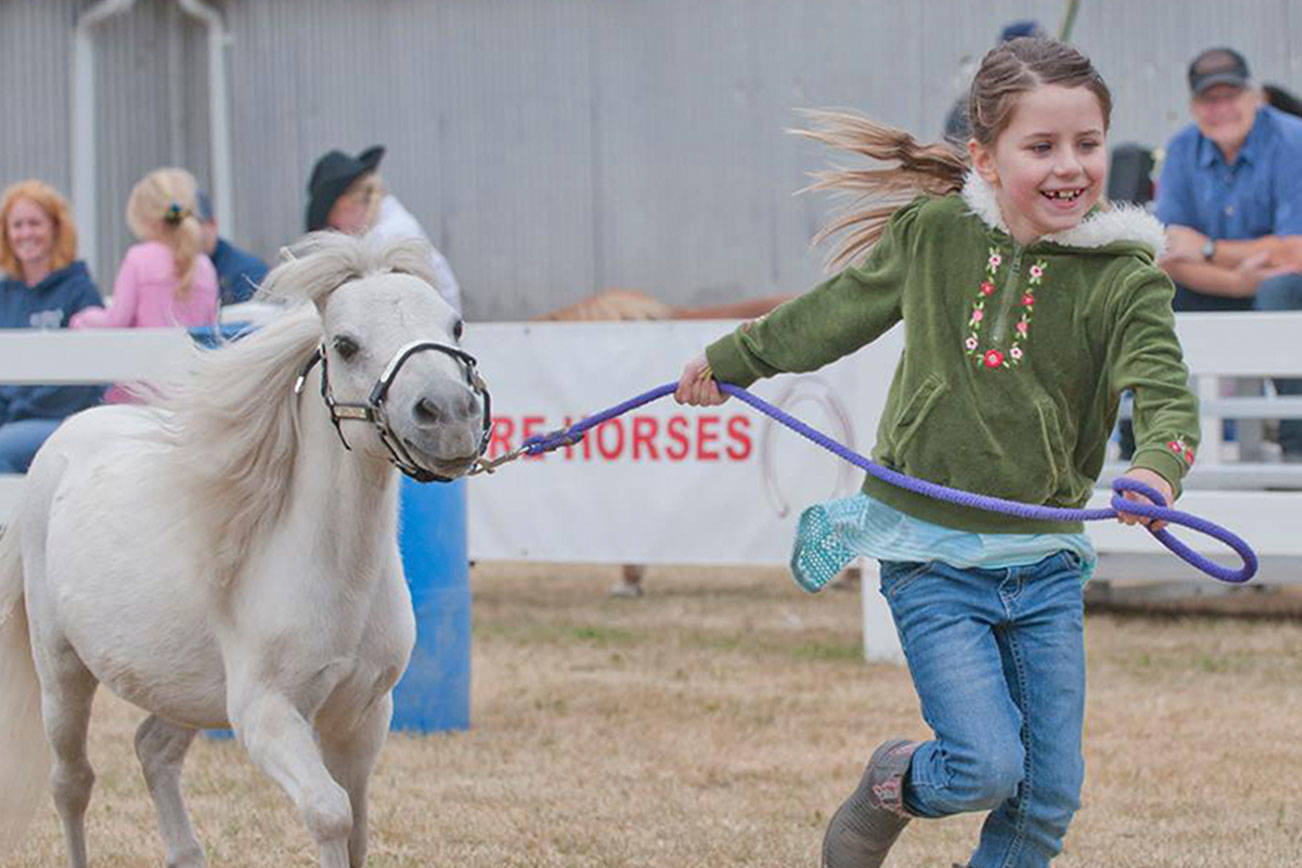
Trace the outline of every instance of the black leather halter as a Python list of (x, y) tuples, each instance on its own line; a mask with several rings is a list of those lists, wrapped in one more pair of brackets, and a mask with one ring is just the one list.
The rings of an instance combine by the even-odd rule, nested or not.
[(418, 340), (401, 347), (392, 358), (376, 382), (365, 403), (343, 403), (335, 400), (329, 383), (327, 353), (324, 344), (320, 344), (301, 370), (294, 388), (295, 395), (302, 393), (308, 373), (319, 361), (322, 365), (321, 394), (340, 439), (346, 449), (351, 450), (340, 425), (345, 419), (372, 423), (390, 455), (391, 462), (406, 475), (420, 482), (449, 482), (455, 479), (426, 470), (414, 460), (403, 441), (393, 430), (387, 415), (386, 404), (388, 390), (403, 364), (415, 353), (428, 350), (444, 353), (457, 361), (462, 368), (471, 389), (482, 397), (483, 411), (481, 434), (476, 457), (482, 457), (489, 444), (491, 432), (491, 398), (485, 382), (478, 372), (476, 359), (461, 349), (439, 342)]

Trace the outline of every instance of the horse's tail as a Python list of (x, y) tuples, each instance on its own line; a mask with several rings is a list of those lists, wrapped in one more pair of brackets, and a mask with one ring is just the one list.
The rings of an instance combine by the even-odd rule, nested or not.
[(43, 797), (48, 780), (49, 754), (42, 724), (39, 685), (33, 659), (24, 599), (22, 562), (17, 521), (13, 520), (0, 533), (0, 854), (14, 853), (21, 843), (27, 826)]

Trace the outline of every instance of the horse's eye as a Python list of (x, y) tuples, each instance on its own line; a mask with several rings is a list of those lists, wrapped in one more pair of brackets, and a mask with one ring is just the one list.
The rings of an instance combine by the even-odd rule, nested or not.
[(454, 324), (452, 332), (455, 339), (460, 340), (462, 336), (464, 329), (463, 321), (459, 319)]
[(342, 359), (346, 361), (352, 358), (358, 352), (359, 347), (356, 341), (350, 337), (344, 336), (338, 336), (333, 341), (333, 346)]

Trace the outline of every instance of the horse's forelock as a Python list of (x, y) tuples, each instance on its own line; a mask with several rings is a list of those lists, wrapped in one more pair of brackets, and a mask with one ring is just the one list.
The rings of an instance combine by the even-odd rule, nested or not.
[(271, 271), (259, 291), (260, 300), (284, 303), (309, 301), (321, 307), (333, 291), (346, 283), (375, 274), (397, 272), (413, 275), (437, 289), (437, 279), (430, 260), (431, 247), (424, 240), (416, 238), (379, 242), (364, 238), (360, 239), (337, 232), (315, 232), (281, 251), (281, 263)]

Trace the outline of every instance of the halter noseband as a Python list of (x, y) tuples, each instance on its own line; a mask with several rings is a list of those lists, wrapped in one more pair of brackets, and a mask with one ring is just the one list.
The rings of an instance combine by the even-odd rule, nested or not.
[(446, 354), (459, 363), (465, 373), (467, 385), (482, 398), (483, 410), (481, 434), (476, 457), (481, 457), (487, 450), (491, 433), (491, 398), (486, 384), (478, 372), (476, 359), (459, 348), (438, 342), (417, 340), (405, 345), (396, 352), (376, 382), (365, 403), (343, 403), (335, 400), (329, 383), (327, 354), (324, 343), (319, 345), (302, 369), (295, 383), (294, 394), (301, 394), (308, 374), (319, 361), (322, 365), (321, 394), (341, 442), (347, 450), (352, 451), (339, 423), (344, 420), (366, 421), (374, 425), (381, 440), (390, 454), (391, 461), (402, 473), (420, 482), (449, 482), (454, 479), (422, 468), (413, 458), (403, 441), (393, 430), (386, 411), (386, 401), (389, 388), (404, 363), (417, 352), (431, 350)]

